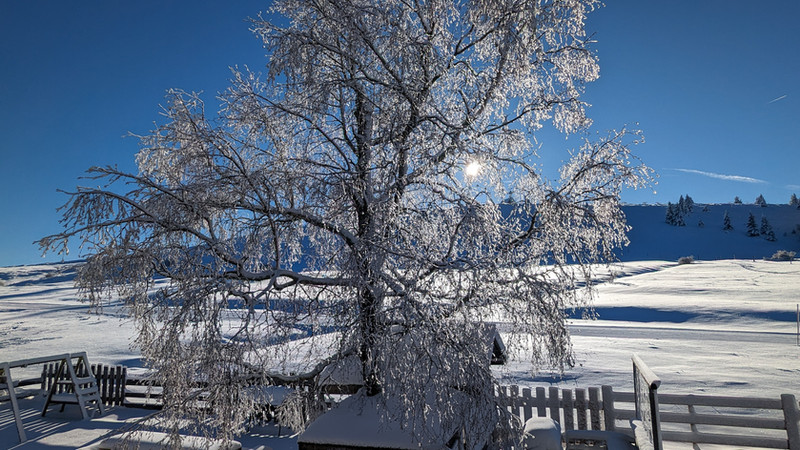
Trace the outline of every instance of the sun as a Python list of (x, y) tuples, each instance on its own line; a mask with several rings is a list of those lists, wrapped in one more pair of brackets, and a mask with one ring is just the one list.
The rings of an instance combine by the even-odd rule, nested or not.
[(475, 161), (471, 161), (473, 162), (468, 163), (464, 170), (465, 175), (470, 178), (478, 176), (481, 171), (481, 164)]

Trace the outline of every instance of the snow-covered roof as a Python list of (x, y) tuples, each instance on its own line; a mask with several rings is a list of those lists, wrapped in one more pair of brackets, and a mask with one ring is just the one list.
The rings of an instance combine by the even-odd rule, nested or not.
[[(431, 441), (430, 434), (414, 433), (412, 425), (393, 420), (381, 420), (387, 410), (392, 410), (393, 403), (382, 395), (368, 396), (361, 390), (340, 403), (339, 406), (316, 419), (298, 438), (297, 442), (300, 450), (318, 445), (342, 448), (405, 449), (443, 449), (446, 443)], [(435, 414), (429, 414), (430, 420), (435, 420)], [(457, 430), (442, 435), (455, 435)], [(436, 427), (438, 425), (429, 423), (428, 426)]]

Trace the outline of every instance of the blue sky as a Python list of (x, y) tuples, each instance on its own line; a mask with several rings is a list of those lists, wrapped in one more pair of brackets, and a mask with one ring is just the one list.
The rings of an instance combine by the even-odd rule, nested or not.
[[(0, 0), (0, 266), (62, 260), (54, 254), (43, 259), (32, 241), (60, 230), (57, 208), (68, 198), (57, 189), (69, 190), (92, 180), (78, 180), (89, 166), (112, 164), (133, 172), (138, 142), (127, 133), (146, 134), (160, 118), (158, 108), (168, 87), (202, 92), (210, 110), (216, 109), (215, 94), (226, 87), (232, 64), (259, 69), (266, 63), (261, 43), (249, 31), (245, 20), (268, 7), (264, 1), (86, 1)], [(800, 1), (679, 0), (671, 1), (608, 0), (607, 6), (591, 14), (587, 27), (598, 42), (595, 47), (600, 59), (601, 79), (589, 85), (584, 99), (593, 104), (589, 112), (597, 132), (626, 125), (643, 128), (647, 142), (636, 149), (640, 157), (660, 174), (654, 189), (624, 193), (623, 200), (631, 203), (676, 201), (680, 194), (690, 194), (696, 202), (730, 203), (736, 195), (751, 203), (761, 193), (771, 203), (787, 203), (792, 192), (800, 195), (800, 107), (800, 33), (796, 32)], [(547, 135), (544, 141), (545, 165), (563, 158), (563, 150), (578, 143)]]

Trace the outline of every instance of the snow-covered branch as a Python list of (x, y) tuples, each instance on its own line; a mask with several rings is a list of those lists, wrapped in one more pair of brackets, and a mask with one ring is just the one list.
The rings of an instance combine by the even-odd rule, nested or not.
[[(608, 261), (625, 241), (627, 228), (618, 203), (622, 188), (646, 186), (652, 173), (629, 150), (641, 138), (627, 129), (585, 144), (565, 163), (558, 180), (548, 180), (537, 162), (535, 132), (548, 124), (564, 132), (589, 135), (582, 89), (598, 76), (597, 61), (584, 30), (585, 15), (598, 5), (594, 0), (496, 2), (492, 0), (275, 0), (271, 20), (255, 19), (252, 26), (269, 52), (266, 77), (235, 67), (218, 115), (209, 118), (199, 95), (178, 90), (168, 92), (163, 122), (142, 138), (136, 175), (110, 168), (93, 168), (90, 174), (106, 186), (76, 189), (63, 209), (65, 232), (40, 240), (43, 249), (66, 249), (69, 239), (79, 239), (88, 258), (78, 281), (90, 299), (123, 296), (139, 326), (138, 346), (166, 381), (180, 387), (201, 378), (220, 400), (215, 427), (229, 434), (252, 405), (240, 393), (244, 383), (232, 375), (245, 363), (258, 368), (265, 382), (315, 380), (324, 366), (352, 359), (368, 394), (394, 396), (406, 413), (426, 410), (434, 397), (442, 421), (474, 420), (474, 426), (499, 420), (483, 339), (487, 322), (504, 322), (516, 333), (525, 333), (532, 363), (562, 368), (574, 362), (563, 310), (583, 305), (590, 264)], [(473, 162), (481, 167), (477, 175), (464, 169)], [(186, 401), (177, 393), (166, 402)], [(386, 411), (396, 421), (398, 411)]]

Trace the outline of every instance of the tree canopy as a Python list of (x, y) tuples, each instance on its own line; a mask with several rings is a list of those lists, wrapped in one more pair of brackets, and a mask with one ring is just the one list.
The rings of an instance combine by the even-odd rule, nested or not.
[[(652, 172), (629, 151), (641, 134), (624, 129), (591, 138), (582, 95), (585, 84), (598, 78), (598, 63), (583, 25), (587, 14), (599, 5), (593, 0), (518, 1), (275, 0), (269, 15), (251, 22), (267, 51), (266, 74), (235, 67), (218, 115), (209, 115), (199, 95), (179, 90), (169, 91), (162, 124), (141, 139), (137, 174), (102, 166), (89, 169), (101, 187), (78, 187), (64, 208), (64, 233), (42, 239), (44, 249), (65, 251), (71, 238), (79, 239), (87, 258), (77, 281), (93, 302), (122, 297), (137, 320), (141, 353), (174, 388), (164, 400), (183, 419), (190, 388), (201, 380), (217, 409), (202, 421), (225, 434), (237, 431), (254, 404), (243, 392), (241, 373), (258, 374), (261, 383), (309, 381), (315, 394), (324, 364), (354, 358), (368, 395), (383, 393), (401, 399), (402, 411), (387, 412), (387, 419), (428, 410), (432, 401), (442, 422), (467, 421), (476, 434), (498, 422), (498, 410), (482, 337), (487, 324), (501, 323), (508, 338), (526, 350), (533, 366), (567, 367), (573, 360), (564, 311), (586, 301), (577, 287), (591, 288), (590, 264), (613, 260), (613, 251), (628, 242), (619, 197), (622, 188), (647, 186)], [(537, 130), (549, 123), (563, 132), (585, 137), (551, 181), (537, 164), (538, 151), (560, 151), (536, 144)], [(295, 425), (310, 418), (293, 416)]]

